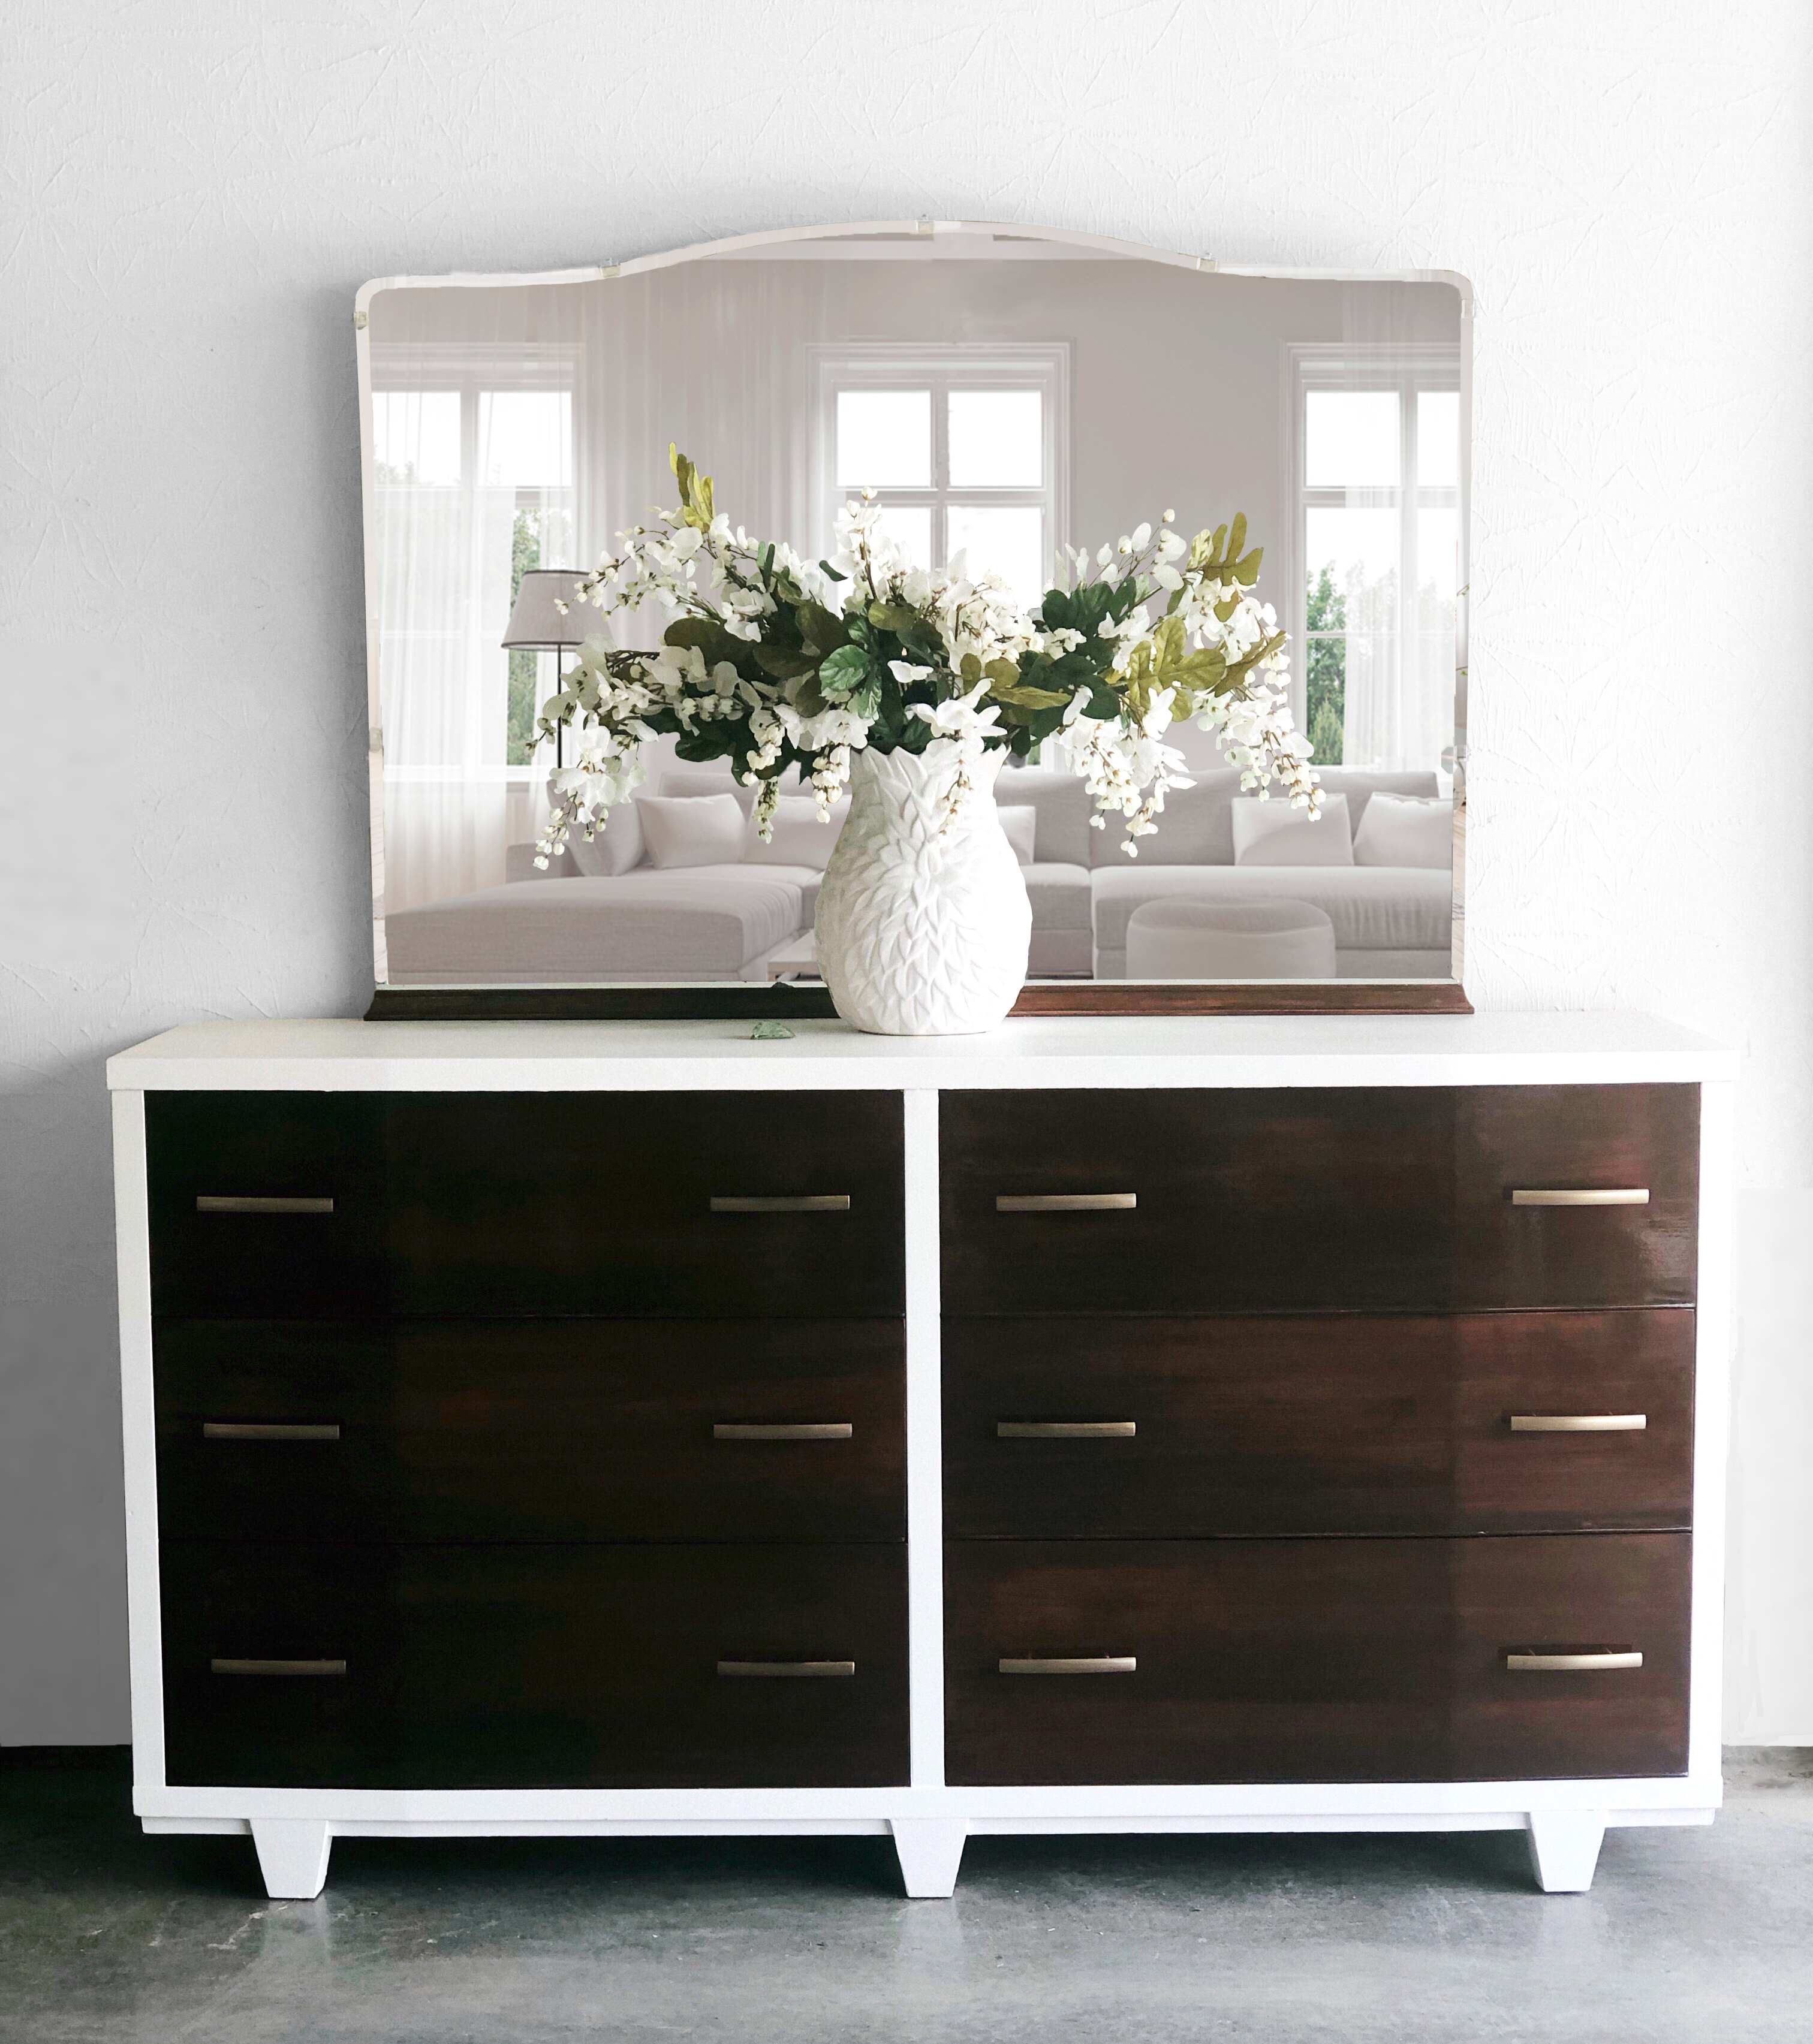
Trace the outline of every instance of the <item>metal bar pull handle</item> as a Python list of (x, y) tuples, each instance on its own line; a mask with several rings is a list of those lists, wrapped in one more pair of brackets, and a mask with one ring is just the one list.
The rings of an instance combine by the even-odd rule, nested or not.
[(1642, 1669), (1644, 1658), (1639, 1650), (1590, 1652), (1567, 1652), (1507, 1651), (1504, 1662), (1509, 1672), (1529, 1673), (1592, 1672)]
[(1021, 1422), (998, 1421), (995, 1430), (998, 1438), (1004, 1439), (1081, 1439), (1135, 1437), (1137, 1431), (1136, 1421), (1114, 1420)]
[(792, 1424), (714, 1424), (714, 1439), (723, 1441), (760, 1442), (785, 1442), (849, 1440), (853, 1435), (853, 1423), (846, 1421)]
[(850, 1210), (850, 1196), (824, 1194), (790, 1196), (711, 1196), (709, 1210), (714, 1214), (744, 1213), (841, 1212)]
[(210, 1661), (210, 1671), (215, 1675), (318, 1677), (344, 1677), (348, 1671), (345, 1659), (273, 1659), (215, 1658)]
[(718, 1676), (728, 1678), (841, 1678), (855, 1677), (856, 1666), (853, 1660), (720, 1659), (715, 1666)]
[(223, 1422), (204, 1422), (201, 1431), (206, 1439), (284, 1442), (336, 1442), (341, 1439), (341, 1427), (337, 1423), (307, 1424), (276, 1424)]
[(1137, 1205), (1137, 1194), (1132, 1192), (1085, 1193), (1060, 1193), (1036, 1195), (997, 1195), (995, 1204), (998, 1213), (1038, 1213), (1134, 1210)]
[(335, 1210), (335, 1201), (332, 1197), (287, 1197), (197, 1195), (194, 1210), (202, 1214), (287, 1214), (332, 1215)]
[(1646, 1431), (1646, 1415), (1641, 1413), (1627, 1414), (1512, 1414), (1508, 1423), (1513, 1433), (1592, 1433)]
[(1650, 1195), (1647, 1187), (1586, 1189), (1513, 1189), (1511, 1197), (1513, 1207), (1604, 1207), (1645, 1206), (1649, 1203)]
[(999, 1673), (1011, 1676), (1089, 1676), (1132, 1674), (1137, 1671), (1137, 1656), (1052, 1657), (1003, 1657), (997, 1662)]

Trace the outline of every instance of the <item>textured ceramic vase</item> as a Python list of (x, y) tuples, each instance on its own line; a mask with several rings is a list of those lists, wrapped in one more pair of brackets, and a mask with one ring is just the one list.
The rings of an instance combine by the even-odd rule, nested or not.
[(944, 805), (957, 762), (953, 741), (937, 739), (922, 754), (859, 752), (852, 762), (850, 810), (829, 860), (817, 903), (816, 930), (818, 966), (839, 1014), (863, 1032), (895, 1035), (954, 1035), (983, 1032), (1003, 1020), (1026, 978), (1032, 913), (1022, 873), (1000, 824), (992, 789), (1006, 753), (993, 751), (972, 774), (972, 788), (953, 820)]

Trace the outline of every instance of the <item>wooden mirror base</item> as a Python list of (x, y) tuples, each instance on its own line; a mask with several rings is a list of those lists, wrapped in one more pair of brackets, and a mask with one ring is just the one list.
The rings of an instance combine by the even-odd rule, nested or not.
[[(833, 1018), (836, 1011), (824, 986), (769, 984), (462, 988), (379, 986), (365, 1017), (367, 1020), (734, 1020), (788, 1021)], [(1015, 1016), (1275, 1015), (1341, 1013), (1472, 1014), (1473, 1009), (1459, 982), (1340, 982), (1208, 984), (1166, 984), (1105, 981), (1030, 982), (1010, 1012)]]

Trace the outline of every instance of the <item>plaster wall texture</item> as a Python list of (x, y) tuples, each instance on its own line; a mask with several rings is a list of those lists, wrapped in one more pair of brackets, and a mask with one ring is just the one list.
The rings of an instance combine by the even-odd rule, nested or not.
[[(1730, 1737), (1813, 1739), (1803, 1472), (1813, 1454), (1804, 1361), (1813, 1106), (1807, 1051), (1813, 848), (1793, 761), (1808, 751), (1813, 631), (1809, 107), (1813, 17), (1800, 0), (1737, 0), (1713, 18), (1682, 0), (1288, 0), (1240, 13), (1152, 0), (660, 10), (551, 0), (438, 5), (13, 0), (1, 35), (0, 305), (4, 305), (1, 935), (0, 1742), (117, 1741), (128, 1731), (105, 1055), (164, 1026), (203, 1016), (356, 1013), (371, 986), (357, 442), (350, 306), (369, 276), (585, 263), (769, 225), (927, 214), (1053, 223), (1237, 260), (1464, 271), (1477, 293), (1468, 984), (1477, 1005), (1654, 1010), (1742, 1047), (1744, 1248)], [(1126, 375), (1163, 359), (1163, 336), (1129, 328)]]

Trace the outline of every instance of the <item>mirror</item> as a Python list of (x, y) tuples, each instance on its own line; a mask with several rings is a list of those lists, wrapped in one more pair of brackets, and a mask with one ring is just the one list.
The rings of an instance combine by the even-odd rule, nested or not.
[[(794, 766), (767, 839), (726, 762), (689, 760), (671, 732), (640, 746), (641, 779), (595, 831), (549, 834), (550, 778), (572, 766), (574, 731), (549, 716), (590, 634), (610, 648), (658, 650), (674, 615), (652, 602), (604, 614), (575, 600), (582, 579), (680, 492), (670, 449), (690, 455), (733, 526), (791, 547), (805, 564), (835, 562), (840, 512), (865, 488), (898, 552), (924, 569), (961, 554), (972, 578), (990, 571), (1035, 616), (1064, 548), (1065, 587), (1142, 528), (1145, 562), (1244, 517), (1246, 548), (1264, 550), (1251, 591), (1286, 636), (1281, 702), (1308, 742), (1321, 816), (1257, 798), (1211, 729), (1180, 721), (1164, 733), (1187, 777), (1135, 843), (1118, 815), (1092, 828), (1091, 793), (1057, 734), (1022, 725), (995, 791), (1034, 911), (1026, 1007), (1081, 1012), (1287, 1006), (1459, 1007), (1471, 310), (1464, 282), (1443, 272), (1380, 279), (1252, 270), (1027, 229), (911, 221), (753, 237), (602, 268), (535, 276), (388, 279), (364, 287), (356, 309), (363, 424), (378, 1013), (829, 1013), (814, 961), (813, 911), (841, 810), (821, 823)], [(1175, 904), (1211, 905), (1207, 932), (1180, 928)]]

